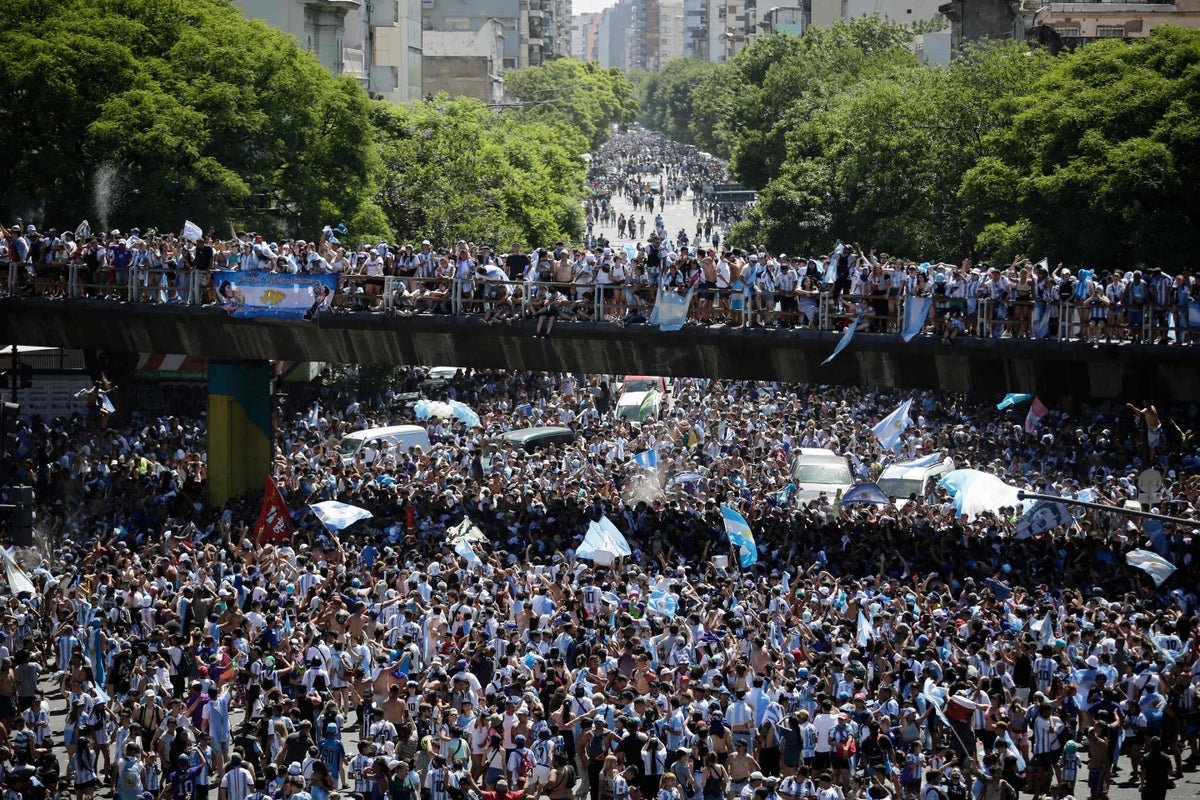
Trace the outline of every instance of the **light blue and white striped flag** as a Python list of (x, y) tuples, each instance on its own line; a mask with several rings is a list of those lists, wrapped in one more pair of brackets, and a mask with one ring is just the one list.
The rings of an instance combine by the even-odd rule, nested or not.
[(901, 435), (911, 423), (909, 416), (912, 400), (908, 398), (899, 407), (876, 425), (872, 429), (882, 448), (889, 451), (894, 451), (901, 444)]
[(932, 296), (910, 296), (905, 299), (904, 312), (904, 325), (902, 335), (903, 341), (908, 342), (920, 333), (928, 316), (933, 300)]
[(660, 287), (658, 291), (655, 304), (648, 321), (649, 325), (657, 325), (662, 331), (678, 331), (684, 326), (688, 315), (690, 303), (695, 292), (695, 287), (690, 288), (686, 295), (682, 296), (673, 291), (665, 291)]
[(1154, 552), (1141, 549), (1137, 549), (1128, 553), (1126, 557), (1127, 563), (1144, 571), (1151, 576), (1156, 586), (1160, 585), (1171, 576), (1176, 569), (1174, 565)]
[(748, 523), (742, 515), (734, 509), (728, 506), (721, 506), (721, 512), (725, 529), (729, 540), (732, 546), (738, 549), (740, 564), (742, 568), (748, 568), (757, 562), (758, 558), (756, 543)]
[(634, 455), (632, 459), (635, 464), (640, 468), (650, 470), (656, 470), (658, 467), (658, 454), (657, 449), (651, 449)]
[(837, 345), (829, 357), (821, 363), (827, 365), (848, 346), (855, 333), (861, 317), (856, 315), (848, 324), (842, 336)]
[(365, 509), (337, 501), (325, 501), (320, 503), (311, 504), (310, 507), (327, 529), (341, 531), (360, 520), (370, 518), (374, 515)]
[(481, 568), (483, 564), (474, 550), (469, 540), (465, 538), (459, 538), (455, 543), (453, 547), (455, 553), (466, 560), (470, 568)]

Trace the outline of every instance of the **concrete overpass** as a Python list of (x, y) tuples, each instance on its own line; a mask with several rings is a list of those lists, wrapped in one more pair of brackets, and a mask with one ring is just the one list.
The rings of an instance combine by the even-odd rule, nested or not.
[(158, 352), (198, 355), (228, 361), (307, 360), (333, 362), (442, 365), (620, 374), (629, 373), (942, 390), (1000, 397), (1007, 392), (1033, 392), (1054, 408), (1094, 399), (1137, 400), (1149, 396), (1159, 403), (1190, 402), (1200, 396), (1200, 351), (1190, 347), (1117, 344), (1094, 347), (1086, 343), (962, 337), (948, 347), (933, 337), (918, 337), (906, 345), (897, 335), (859, 333), (848, 349), (828, 366), (821, 365), (840, 338), (840, 333), (691, 326), (677, 332), (660, 332), (656, 328), (585, 322), (559, 324), (550, 340), (532, 338), (532, 324), (486, 325), (477, 317), (422, 316), (400, 317), (366, 313), (325, 315), (318, 320), (231, 319), (219, 308), (128, 303), (105, 300), (0, 299), (0, 344), (44, 345), (117, 353)]

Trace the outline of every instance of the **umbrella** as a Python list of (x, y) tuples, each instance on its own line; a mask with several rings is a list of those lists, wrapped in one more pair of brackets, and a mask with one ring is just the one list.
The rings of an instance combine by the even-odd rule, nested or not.
[(422, 399), (413, 406), (415, 415), (418, 420), (426, 420), (432, 417), (441, 418), (450, 418), (455, 415), (449, 404), (439, 401), (430, 401), (426, 399)]
[(452, 400), (447, 404), (453, 417), (463, 422), (469, 427), (481, 427), (481, 420), (478, 414), (473, 410), (462, 402), (456, 400)]

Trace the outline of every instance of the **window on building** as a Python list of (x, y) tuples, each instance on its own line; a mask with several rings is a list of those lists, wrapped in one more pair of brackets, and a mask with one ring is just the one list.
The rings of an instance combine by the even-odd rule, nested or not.
[(1081, 34), (1081, 29), (1077, 25), (1072, 27), (1058, 27), (1055, 29), (1060, 38), (1068, 39), (1069, 38), (1080, 38)]
[(1119, 38), (1124, 38), (1127, 32), (1123, 26), (1097, 26), (1096, 37)]
[(448, 31), (471, 31), (471, 19), (463, 17), (445, 17), (443, 30)]

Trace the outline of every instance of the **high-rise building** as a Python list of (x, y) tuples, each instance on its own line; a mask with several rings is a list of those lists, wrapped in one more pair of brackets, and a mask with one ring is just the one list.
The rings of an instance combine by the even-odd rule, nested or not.
[(478, 32), (490, 20), (499, 21), (503, 31), (503, 53), (501, 59), (501, 70), (515, 69), (539, 64), (557, 57), (568, 55), (570, 46), (570, 0), (420, 0), (422, 7), (422, 26), (425, 31), (448, 32)]
[(421, 89), (421, 0), (270, 0), (234, 0), (235, 5), (248, 17), (260, 20), (295, 37), (301, 47), (315, 54), (321, 64), (334, 74), (351, 74), (374, 98), (398, 102), (407, 102), (419, 98)]

